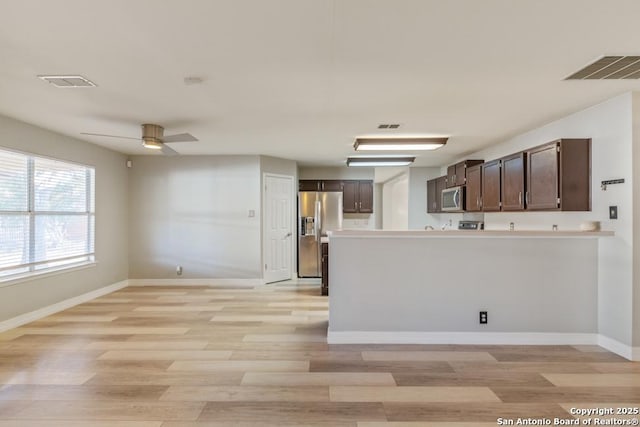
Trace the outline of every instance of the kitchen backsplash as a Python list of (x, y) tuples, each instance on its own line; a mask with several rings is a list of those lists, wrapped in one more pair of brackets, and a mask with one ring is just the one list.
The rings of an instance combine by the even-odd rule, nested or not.
[(342, 225), (343, 229), (374, 229), (375, 225), (374, 216), (367, 214), (343, 214), (343, 223)]
[(459, 220), (477, 220), (484, 221), (486, 230), (508, 230), (513, 221), (515, 230), (552, 230), (553, 225), (558, 225), (558, 230), (571, 231), (576, 231), (580, 229), (580, 224), (587, 221), (600, 221), (603, 229), (610, 229), (613, 225), (609, 219), (604, 215), (591, 212), (490, 212), (486, 213), (446, 213), (430, 216), (432, 220), (427, 225), (431, 226), (435, 229), (457, 229)]

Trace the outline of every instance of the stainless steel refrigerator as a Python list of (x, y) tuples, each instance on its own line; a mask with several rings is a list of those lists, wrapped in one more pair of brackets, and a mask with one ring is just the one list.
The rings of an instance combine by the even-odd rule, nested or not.
[(322, 192), (305, 191), (299, 192), (298, 203), (298, 277), (321, 277), (321, 237), (327, 236), (327, 231), (340, 229), (342, 225), (343, 201), (341, 192)]

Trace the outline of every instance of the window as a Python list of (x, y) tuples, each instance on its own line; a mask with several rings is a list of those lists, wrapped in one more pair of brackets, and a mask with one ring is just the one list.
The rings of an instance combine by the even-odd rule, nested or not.
[(0, 280), (67, 267), (94, 260), (95, 216), (94, 190), (95, 186), (95, 172), (94, 168), (66, 162), (8, 151), (0, 150)]

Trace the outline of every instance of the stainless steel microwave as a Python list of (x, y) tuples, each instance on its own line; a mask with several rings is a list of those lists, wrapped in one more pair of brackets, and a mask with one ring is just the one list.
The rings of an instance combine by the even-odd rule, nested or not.
[(441, 200), (441, 210), (446, 212), (449, 211), (464, 211), (464, 193), (465, 187), (461, 186), (447, 188), (442, 191)]

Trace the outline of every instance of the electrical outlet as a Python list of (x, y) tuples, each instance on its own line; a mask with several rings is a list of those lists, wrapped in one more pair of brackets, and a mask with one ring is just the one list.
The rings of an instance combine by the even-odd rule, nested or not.
[(609, 206), (609, 219), (617, 219), (618, 217), (618, 211), (617, 206)]
[(488, 312), (486, 311), (480, 311), (479, 314), (479, 323), (482, 324), (487, 324), (488, 322)]
[(183, 270), (182, 267), (183, 266), (177, 266), (176, 269), (176, 273), (178, 276), (182, 275)]

